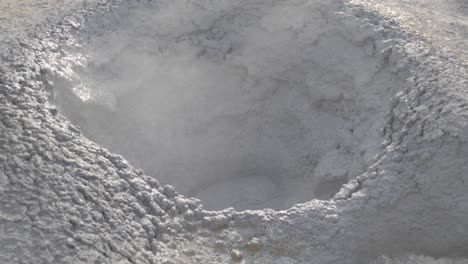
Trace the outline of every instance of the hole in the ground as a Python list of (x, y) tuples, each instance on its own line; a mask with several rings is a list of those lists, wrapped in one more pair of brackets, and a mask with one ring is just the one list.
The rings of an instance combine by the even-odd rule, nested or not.
[(365, 170), (381, 144), (380, 130), (383, 125), (392, 88), (398, 85), (394, 76), (382, 67), (382, 61), (372, 55), (374, 45), (370, 39), (358, 44), (348, 40), (352, 34), (343, 31), (341, 24), (329, 17), (329, 7), (322, 3), (299, 5), (275, 2), (270, 5), (239, 4), (222, 1), (218, 4), (188, 3), (184, 1), (159, 1), (151, 6), (132, 8), (125, 6), (113, 11), (110, 20), (90, 19), (83, 63), (72, 70), (77, 74), (72, 85), (57, 85), (56, 102), (61, 112), (81, 127), (86, 136), (110, 150), (121, 154), (148, 174), (157, 177), (161, 182), (176, 186), (180, 193), (200, 198), (208, 210), (234, 206), (237, 210), (267, 208), (282, 209), (316, 198), (329, 199), (349, 180)]

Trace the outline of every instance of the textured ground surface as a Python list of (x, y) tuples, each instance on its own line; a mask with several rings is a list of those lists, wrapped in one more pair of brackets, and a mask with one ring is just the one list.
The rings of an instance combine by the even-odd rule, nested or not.
[[(58, 25), (46, 24), (25, 38), (2, 44), (0, 74), (0, 220), (0, 263), (255, 263), (364, 263), (374, 260), (378, 263), (451, 263), (467, 263), (456, 257), (466, 257), (468, 230), (467, 162), (468, 150), (468, 69), (456, 47), (448, 54), (426, 38), (406, 30), (383, 14), (338, 2), (294, 1), (295, 7), (275, 1), (250, 2), (262, 9), (268, 7), (307, 10), (315, 16), (325, 15), (330, 22), (342, 25), (343, 35), (353, 46), (372, 47), (370, 54), (397, 78), (405, 81), (389, 102), (390, 109), (382, 126), (381, 151), (376, 161), (363, 173), (350, 182), (330, 201), (312, 201), (278, 212), (270, 210), (237, 212), (231, 209), (219, 212), (204, 211), (199, 201), (178, 195), (171, 186), (160, 186), (157, 180), (132, 167), (122, 158), (89, 141), (47, 102), (53, 95), (56, 77), (67, 70), (63, 61), (75, 50), (79, 53), (83, 39), (76, 38), (115, 27), (116, 14), (122, 16), (138, 8), (155, 8), (156, 3), (123, 1), (119, 9), (104, 5), (88, 12), (76, 12)], [(387, 255), (398, 257), (407, 254), (419, 254), (431, 257), (404, 257), (393, 260), (378, 256)], [(212, 2), (200, 2), (201, 7), (207, 9)], [(175, 1), (183, 6), (188, 3)]]
[(452, 51), (459, 59), (468, 60), (468, 44), (466, 40), (468, 39), (468, 2), (464, 0), (437, 0), (423, 1), (401, 0), (382, 1), (374, 0), (353, 0), (352, 3), (365, 7), (378, 12), (399, 22), (402, 27), (406, 29), (418, 32), (427, 38), (431, 42)]
[(16, 34), (20, 31), (29, 30), (39, 24), (43, 23), (50, 18), (55, 19), (61, 16), (65, 13), (77, 7), (89, 7), (96, 3), (96, 0), (19, 0), (2, 0), (0, 3), (0, 29), (1, 33), (0, 38), (3, 38), (12, 34)]

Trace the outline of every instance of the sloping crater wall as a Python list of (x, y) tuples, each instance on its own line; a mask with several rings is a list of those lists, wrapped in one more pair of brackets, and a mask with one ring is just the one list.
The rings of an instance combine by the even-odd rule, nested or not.
[(390, 109), (390, 98), (403, 82), (387, 69), (385, 58), (377, 56), (376, 51), (389, 43), (374, 41), (363, 27), (363, 32), (347, 32), (332, 14), (338, 11), (333, 4), (312, 3), (301, 5), (267, 3), (225, 2), (214, 4), (208, 1), (194, 3), (159, 1), (142, 9), (123, 6), (114, 10), (110, 21), (88, 21), (90, 30), (83, 37), (83, 48), (78, 52), (70, 52), (67, 59), (73, 64), (56, 83), (55, 101), (60, 111), (80, 127), (85, 136), (130, 160), (135, 165), (164, 183), (173, 185), (183, 194), (200, 198), (207, 209), (221, 209), (233, 206), (237, 210), (266, 208), (285, 209), (295, 204), (313, 199), (331, 199), (342, 185), (365, 171), (379, 151), (385, 119)]

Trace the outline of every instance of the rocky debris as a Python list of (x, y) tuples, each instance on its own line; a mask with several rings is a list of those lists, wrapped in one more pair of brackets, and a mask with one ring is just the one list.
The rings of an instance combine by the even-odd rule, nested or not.
[(242, 261), (243, 257), (243, 253), (241, 251), (233, 249), (230, 254), (231, 255), (231, 259), (235, 262), (238, 262)]
[(247, 245), (247, 249), (252, 253), (257, 253), (261, 250), (262, 244), (261, 246), (261, 242), (258, 238), (254, 237), (249, 241)]

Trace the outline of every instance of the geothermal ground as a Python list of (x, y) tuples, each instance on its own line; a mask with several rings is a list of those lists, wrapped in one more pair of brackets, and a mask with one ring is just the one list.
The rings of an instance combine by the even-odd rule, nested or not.
[(462, 1), (365, 1), (267, 0), (247, 1), (122, 0), (116, 1), (1, 1), (0, 8), (0, 164), (0, 263), (217, 263), (313, 263), (321, 264), (468, 263), (468, 64), (468, 5)]

